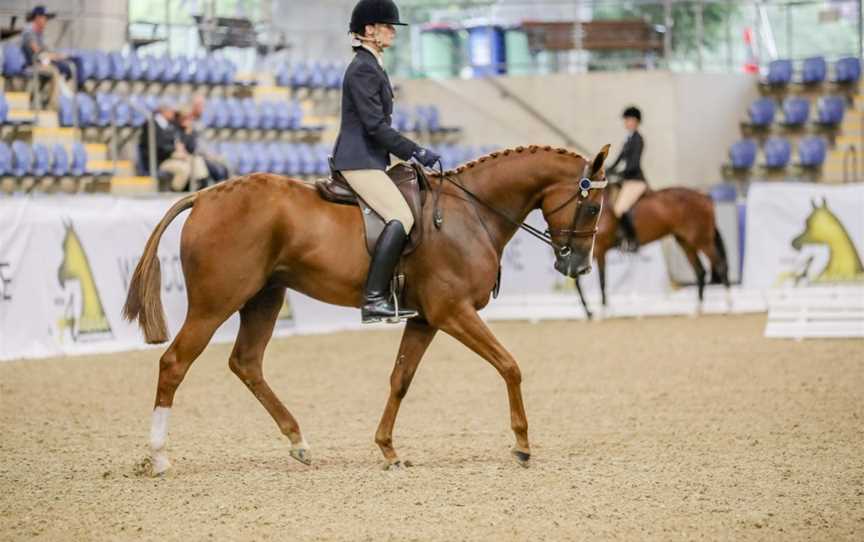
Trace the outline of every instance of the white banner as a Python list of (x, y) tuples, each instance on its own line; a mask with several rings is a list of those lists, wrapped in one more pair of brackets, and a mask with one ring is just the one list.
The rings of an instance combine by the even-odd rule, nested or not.
[[(123, 321), (121, 313), (130, 279), (148, 237), (175, 199), (118, 198), (109, 196), (56, 196), (0, 199), (0, 360), (128, 350), (145, 347), (137, 326)], [(510, 296), (561, 293), (574, 301), (572, 282), (553, 270), (553, 255), (550, 248), (519, 231), (505, 251), (501, 292), (502, 303)], [(638, 255), (623, 255), (614, 251), (607, 256), (607, 293), (628, 293), (638, 286), (640, 293), (663, 293), (669, 289), (665, 265), (659, 242), (643, 248)], [(277, 323), (277, 335), (329, 331), (360, 327), (358, 310), (329, 306), (291, 291)], [(179, 235), (189, 213), (182, 213), (165, 232), (158, 250), (163, 269), (162, 296), (171, 335), (177, 332), (186, 314), (186, 291), (179, 258)], [(220, 328), (214, 339), (218, 341), (233, 340), (239, 323), (236, 314)], [(583, 286), (589, 295), (599, 290), (595, 271), (583, 278)], [(539, 213), (529, 218), (534, 225), (546, 227)]]
[(864, 249), (864, 184), (842, 185), (787, 183), (753, 183), (748, 192), (746, 227), (745, 260), (743, 279), (745, 288), (764, 289), (774, 287), (864, 283), (864, 270), (861, 263)]

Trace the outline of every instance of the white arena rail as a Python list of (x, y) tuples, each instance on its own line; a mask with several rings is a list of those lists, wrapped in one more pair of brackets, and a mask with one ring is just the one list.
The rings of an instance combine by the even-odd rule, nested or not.
[(800, 340), (807, 338), (864, 338), (864, 285), (810, 286), (770, 290), (768, 296), (768, 316), (765, 331), (765, 338), (792, 338)]

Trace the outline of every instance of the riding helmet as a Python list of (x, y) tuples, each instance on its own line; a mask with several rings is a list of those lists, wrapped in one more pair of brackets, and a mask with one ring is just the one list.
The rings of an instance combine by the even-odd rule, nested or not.
[(353, 9), (349, 28), (350, 32), (357, 34), (363, 34), (366, 25), (373, 24), (380, 24), (405, 25), (408, 24), (400, 21), (398, 8), (393, 0), (360, 0)]
[(641, 112), (637, 107), (631, 106), (625, 109), (622, 115), (622, 118), (634, 118), (641, 123), (642, 117)]

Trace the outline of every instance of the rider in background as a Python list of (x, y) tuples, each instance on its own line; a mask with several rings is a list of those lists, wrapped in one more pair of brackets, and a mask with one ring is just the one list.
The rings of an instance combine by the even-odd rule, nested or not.
[[(608, 173), (617, 175), (620, 180), (621, 188), (613, 205), (613, 211), (619, 222), (619, 236), (622, 240), (621, 249), (634, 252), (638, 247), (638, 239), (632, 218), (631, 209), (648, 187), (641, 166), (641, 158), (644, 146), (642, 137), (638, 130), (641, 120), (641, 113), (638, 108), (631, 106), (624, 110), (622, 115), (625, 127), (629, 133), (628, 137), (619, 155), (609, 169)], [(616, 170), (623, 160), (623, 170), (617, 173)]]
[[(333, 160), (334, 169), (340, 171), (353, 190), (384, 219), (386, 225), (377, 242), (366, 281), (362, 313), (362, 323), (374, 322), (397, 316), (390, 294), (390, 282), (413, 223), (413, 218), (407, 203), (386, 173), (392, 154), (403, 160), (414, 158), (425, 167), (431, 167), (440, 160), (440, 156), (403, 136), (390, 125), (393, 108), (393, 90), (383, 65), (382, 52), (393, 43), (396, 34), (395, 25), (406, 25), (400, 21), (397, 5), (391, 0), (360, 0), (353, 9), (349, 28), (355, 55), (345, 72), (342, 89), (340, 132), (335, 144)], [(405, 318), (416, 316), (416, 311), (400, 309), (398, 317)]]

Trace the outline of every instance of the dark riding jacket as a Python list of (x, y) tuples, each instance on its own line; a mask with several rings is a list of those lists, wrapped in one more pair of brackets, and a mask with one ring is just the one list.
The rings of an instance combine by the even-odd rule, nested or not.
[(641, 166), (641, 157), (643, 149), (643, 141), (641, 135), (637, 130), (629, 136), (622, 149), (619, 155), (611, 166), (607, 169), (607, 173), (618, 173), (614, 171), (623, 159), (625, 163), (625, 167), (619, 174), (622, 180), (639, 180), (646, 181)]
[(389, 78), (372, 52), (364, 48), (360, 48), (345, 72), (342, 89), (340, 132), (335, 144), (333, 159), (335, 170), (379, 169), (386, 170), (390, 163), (390, 153), (404, 160), (410, 159), (420, 148), (417, 144), (403, 136), (391, 126), (393, 107), (393, 92)]

